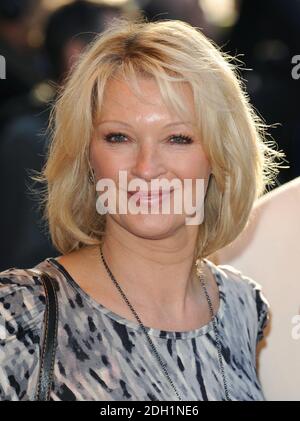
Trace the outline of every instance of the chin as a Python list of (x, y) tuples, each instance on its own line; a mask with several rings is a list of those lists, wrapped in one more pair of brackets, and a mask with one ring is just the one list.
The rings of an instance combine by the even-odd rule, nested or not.
[(177, 229), (184, 224), (184, 218), (180, 215), (147, 215), (140, 214), (136, 215), (121, 215), (119, 221), (123, 227), (129, 231), (133, 234), (139, 237), (153, 239), (159, 239), (164, 238), (168, 236)]

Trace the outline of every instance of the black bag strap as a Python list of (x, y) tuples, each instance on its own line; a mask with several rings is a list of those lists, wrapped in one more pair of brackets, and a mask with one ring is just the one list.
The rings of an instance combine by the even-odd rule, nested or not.
[(49, 276), (48, 274), (37, 269), (30, 269), (30, 271), (39, 276), (44, 286), (46, 299), (46, 305), (44, 317), (44, 333), (42, 351), (39, 374), (35, 397), (35, 400), (44, 401), (49, 401), (52, 384), (55, 359), (55, 355), (57, 344), (58, 311), (58, 304), (57, 295), (58, 285), (57, 281)]

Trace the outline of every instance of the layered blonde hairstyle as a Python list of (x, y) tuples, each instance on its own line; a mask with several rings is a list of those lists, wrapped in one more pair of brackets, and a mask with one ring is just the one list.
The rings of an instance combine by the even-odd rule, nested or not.
[(255, 199), (264, 193), (267, 186), (274, 183), (280, 165), (275, 161), (285, 155), (273, 147), (275, 141), (267, 140), (263, 123), (250, 105), (238, 72), (238, 67), (230, 56), (224, 53), (197, 28), (178, 20), (165, 20), (149, 22), (144, 19), (115, 18), (104, 32), (100, 34), (82, 55), (60, 92), (53, 108), (50, 122), (51, 140), (46, 163), (38, 179), (46, 184), (42, 201), (44, 207), (44, 218), (48, 221), (50, 233), (54, 246), (63, 254), (90, 245), (102, 244), (105, 233), (106, 216), (96, 213), (96, 195), (95, 186), (88, 182), (89, 169), (89, 149), (95, 122), (101, 111), (106, 84), (113, 77), (126, 78), (138, 92), (138, 76), (154, 78), (167, 105), (181, 115), (187, 112), (183, 97), (180, 92), (181, 83), (188, 83), (192, 90), (197, 120), (195, 124), (203, 146), (211, 165), (212, 171), (205, 199), (204, 221), (199, 227), (195, 258), (206, 257), (234, 240), (246, 225)]

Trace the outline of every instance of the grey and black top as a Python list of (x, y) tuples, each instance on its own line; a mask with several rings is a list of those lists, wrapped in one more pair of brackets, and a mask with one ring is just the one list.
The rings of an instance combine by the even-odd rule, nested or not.
[[(97, 302), (85, 293), (60, 263), (55, 258), (51, 257), (40, 262), (36, 267), (56, 278), (59, 284), (58, 299), (59, 305), (58, 343), (54, 371), (54, 381), (50, 399), (57, 401), (69, 400), (128, 401), (176, 400), (174, 393), (151, 350), (145, 334), (137, 323), (124, 318)], [(39, 276), (32, 276), (26, 269), (10, 268), (0, 273), (0, 400), (33, 400), (38, 376), (45, 301), (45, 293)], [(206, 263), (212, 272), (219, 288), (220, 306), (215, 317), (220, 336), (223, 362), (231, 400), (264, 400), (256, 369), (256, 344), (263, 336), (263, 331), (268, 319), (268, 304), (261, 292), (259, 284), (229, 265), (217, 265), (205, 258)], [(147, 328), (148, 333), (167, 366), (169, 374), (184, 400), (192, 401), (213, 400), (224, 400), (225, 396), (212, 321), (206, 325), (190, 331), (178, 332)]]

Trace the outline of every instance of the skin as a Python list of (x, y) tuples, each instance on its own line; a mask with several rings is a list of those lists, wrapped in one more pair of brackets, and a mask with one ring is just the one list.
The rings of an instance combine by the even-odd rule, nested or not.
[[(185, 225), (185, 214), (179, 215), (171, 212), (170, 215), (157, 215), (107, 214), (106, 234), (103, 247), (104, 256), (112, 272), (144, 324), (154, 328), (183, 331), (197, 328), (209, 322), (210, 318), (207, 303), (198, 279), (193, 271), (192, 263), (198, 225)], [(126, 81), (113, 79), (108, 83), (103, 104), (90, 146), (90, 161), (97, 180), (101, 178), (111, 178), (118, 186), (118, 170), (127, 170), (128, 180), (135, 178), (145, 180), (150, 187), (151, 180), (165, 178), (169, 180), (189, 178), (195, 180), (200, 177), (205, 180), (205, 190), (211, 171), (211, 167), (192, 124), (185, 123), (178, 125), (173, 124), (181, 119), (166, 107), (155, 81), (151, 79), (138, 79), (145, 99), (136, 96)], [(101, 303), (118, 314), (131, 320), (136, 320), (109, 277), (100, 258), (98, 247), (90, 246), (58, 258), (59, 262), (64, 265), (79, 285), (96, 301)], [(204, 265), (204, 274), (215, 311), (219, 305), (218, 287), (208, 267)], [(194, 116), (192, 90), (185, 84), (183, 92), (190, 111), (191, 123)], [(121, 132), (124, 136), (119, 137), (123, 142), (113, 144), (106, 141), (105, 136), (112, 132)], [(177, 136), (181, 134), (193, 137), (193, 144), (186, 144)], [(111, 120), (127, 123), (128, 127), (121, 123), (111, 122)]]

